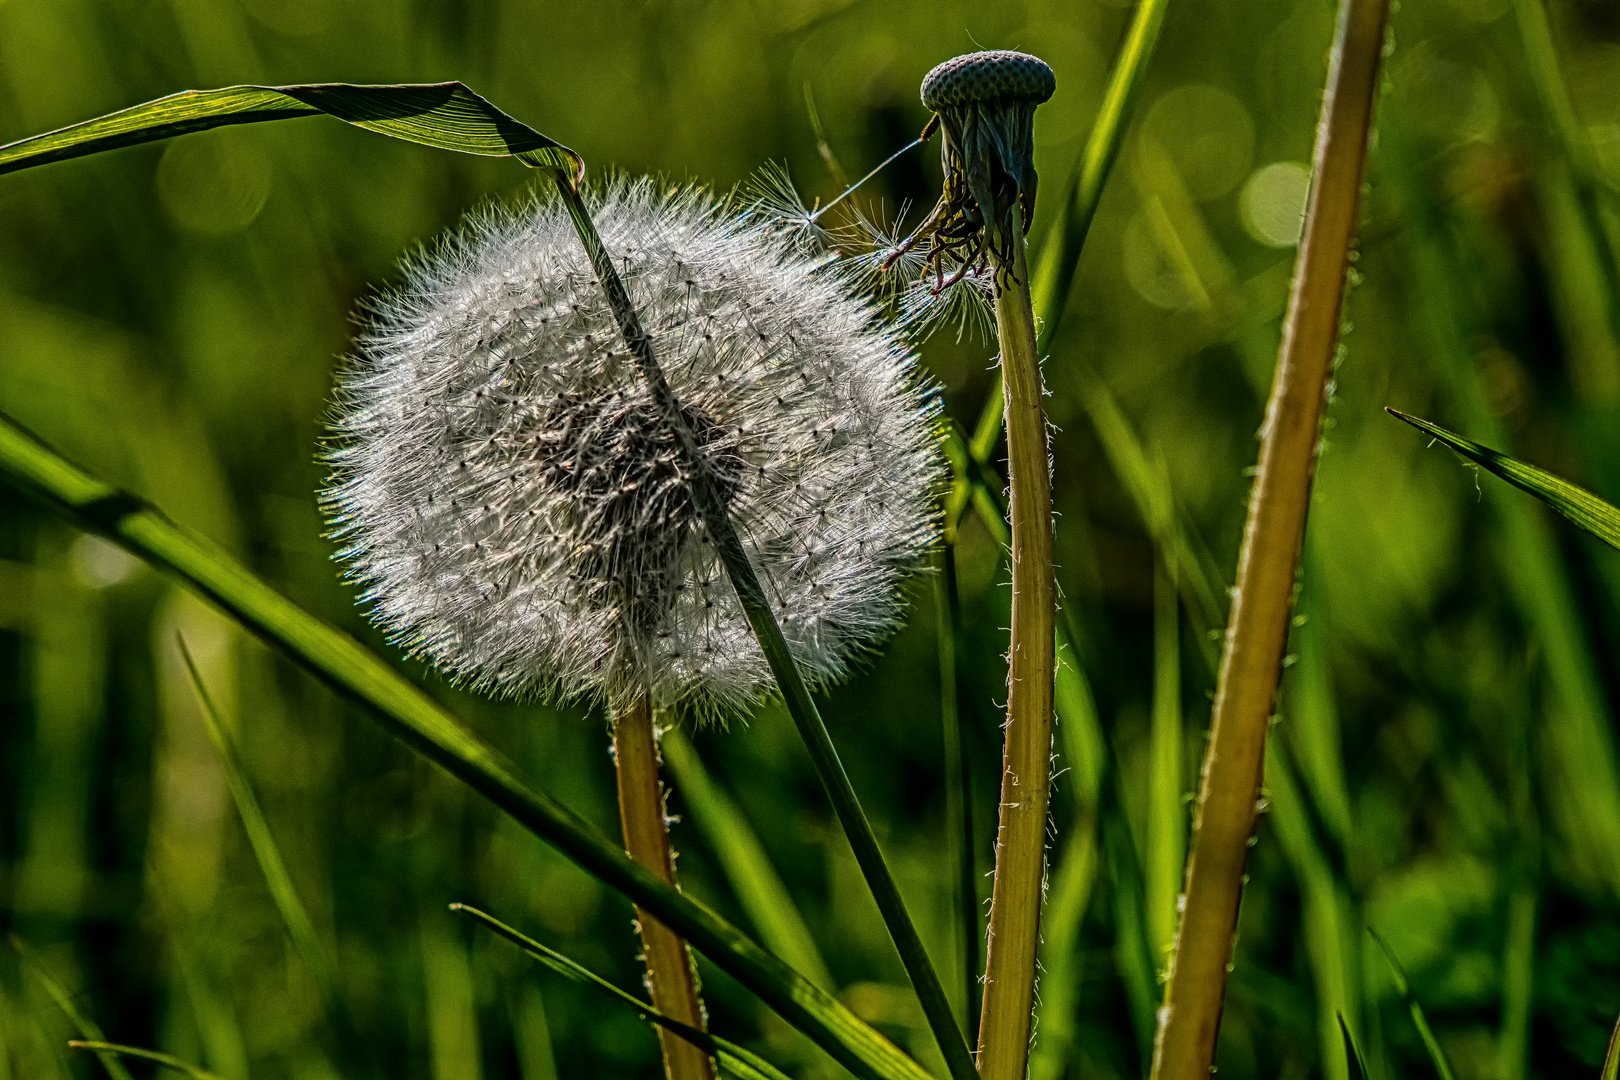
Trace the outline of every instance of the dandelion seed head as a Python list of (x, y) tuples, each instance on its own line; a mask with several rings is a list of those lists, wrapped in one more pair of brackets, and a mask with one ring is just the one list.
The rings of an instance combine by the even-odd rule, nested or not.
[[(404, 287), (371, 302), (355, 357), (339, 378), (332, 479), (324, 495), (348, 574), (362, 585), (371, 616), (396, 642), (478, 689), (513, 695), (586, 696), (619, 702), (645, 690), (656, 701), (727, 713), (769, 693), (771, 674), (698, 514), (674, 442), (634, 365), (562, 205), (543, 201), (473, 217), (460, 234), (406, 264)], [(855, 293), (853, 267), (805, 253), (793, 237), (754, 216), (732, 214), (706, 192), (620, 181), (589, 197), (596, 224), (653, 341), (670, 386), (703, 450), (795, 657), (812, 683), (833, 682), (899, 622), (901, 578), (934, 541), (937, 401), (921, 387), (906, 339)]]

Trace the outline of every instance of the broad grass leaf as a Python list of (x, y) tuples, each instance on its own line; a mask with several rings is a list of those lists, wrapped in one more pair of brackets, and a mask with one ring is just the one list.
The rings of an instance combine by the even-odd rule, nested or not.
[(438, 84), (361, 85), (336, 83), (272, 87), (245, 85), (209, 90), (189, 90), (0, 147), (0, 174), (217, 127), (325, 114), (369, 130), (414, 143), (475, 155), (516, 157), (526, 165), (558, 171), (577, 184), (585, 169), (582, 159), (571, 150), (508, 115), (458, 81)]
[(1387, 412), (1432, 436), (1459, 454), (1511, 484), (1533, 495), (1586, 531), (1613, 547), (1620, 548), (1620, 509), (1582, 488), (1541, 469), (1507, 456), (1430, 422), (1387, 407)]

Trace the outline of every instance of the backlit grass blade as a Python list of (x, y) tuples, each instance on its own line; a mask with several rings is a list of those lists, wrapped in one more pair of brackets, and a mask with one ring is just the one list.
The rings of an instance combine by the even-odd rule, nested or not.
[(595, 987), (635, 1009), (643, 1018), (671, 1032), (715, 1056), (722, 1070), (744, 1080), (789, 1080), (786, 1076), (763, 1058), (727, 1040), (664, 1015), (642, 1000), (624, 991), (563, 954), (540, 943), (481, 911), (463, 904), (452, 904), (449, 909), (464, 915), (513, 944), (554, 971), (574, 981)]
[[(1347, 1076), (1337, 1059), (1341, 1037), (1339, 1021), (1357, 1000), (1353, 981), (1359, 957), (1349, 922), (1345, 917), (1345, 899), (1334, 870), (1316, 837), (1305, 802), (1306, 796), (1283, 749), (1273, 740), (1267, 745), (1265, 774), (1272, 807), (1272, 828), (1299, 884), (1302, 901), (1303, 935), (1311, 963), (1319, 1013), (1319, 1035), (1322, 1071), (1327, 1080), (1341, 1080)], [(1283, 723), (1298, 723), (1292, 712), (1287, 713)]]
[[(1169, 0), (1140, 0), (1126, 35), (1080, 161), (1069, 179), (1059, 220), (1054, 223), (1034, 263), (1031, 298), (1038, 321), (1036, 348), (1043, 355), (1048, 351), (1064, 313), (1082, 249), (1136, 105), (1157, 42)], [(1004, 399), (999, 372), (991, 389), (969, 445), (976, 461), (987, 461), (1001, 433)]]
[(200, 710), (212, 741), (221, 756), (225, 768), (227, 784), (252, 849), (281, 919), (296, 950), (314, 977), (329, 1019), (337, 1027), (348, 1055), (363, 1058), (364, 1048), (354, 1029), (340, 995), (333, 965), (295, 888), (285, 862), (259, 804), (234, 741), (225, 728), (186, 642), (180, 637), (178, 645), (199, 702)]
[(835, 985), (815, 941), (746, 815), (708, 773), (687, 736), (680, 728), (668, 727), (660, 740), (663, 757), (677, 788), (689, 811), (685, 819), (703, 833), (737, 899), (764, 944), (820, 987), (831, 990)]
[(1344, 1015), (1339, 1013), (1337, 1019), (1342, 1038), (1348, 1072), (1349, 1080), (1367, 1080), (1368, 1072), (1365, 1061), (1351, 1034)]
[(1584, 530), (1613, 547), (1620, 548), (1620, 509), (1586, 490), (1543, 470), (1498, 452), (1429, 421), (1386, 407), (1387, 412), (1432, 436), (1464, 457), (1516, 487), (1533, 495)]
[[(1488, 484), (1481, 490), (1501, 547), (1495, 566), (1547, 673), (1551, 694), (1537, 717), (1538, 737), (1551, 755), (1556, 783), (1543, 785), (1552, 825), (1590, 876), (1604, 880), (1612, 895), (1620, 895), (1620, 770), (1606, 695), (1571, 577), (1544, 514), (1504, 488)], [(1380, 126), (1381, 161), (1391, 182), (1385, 186), (1400, 200), (1392, 212), (1402, 221), (1414, 276), (1424, 284), (1420, 303), (1413, 304), (1412, 315), (1447, 399), (1463, 427), (1490, 445), (1511, 449), (1510, 437), (1488, 395), (1487, 382), (1477, 363), (1481, 342), (1493, 340), (1495, 312), (1480, 306), (1465, 275), (1476, 250), (1460, 246), (1457, 225), (1435, 187), (1424, 179), (1419, 154), (1397, 112)]]
[(74, 1040), (67, 1043), (70, 1048), (104, 1054), (128, 1056), (152, 1062), (162, 1067), (184, 1074), (196, 1080), (223, 1080), (218, 1075), (173, 1056), (145, 1049), (100, 1041)]
[(529, 166), (556, 170), (578, 182), (585, 166), (576, 153), (512, 118), (460, 82), (434, 84), (359, 85), (336, 83), (276, 87), (236, 86), (210, 90), (189, 90), (0, 147), (0, 174), (222, 126), (271, 121), (323, 114), (402, 140), (475, 155), (516, 157)]
[[(31, 949), (14, 934), (10, 939), (13, 947), (22, 959), (24, 966), (68, 1019), (84, 1041), (99, 1043), (105, 1042), (103, 1033), (94, 1020), (79, 1010), (68, 992), (53, 976)], [(133, 1080), (115, 1052), (97, 1049), (96, 1054), (111, 1080)]]
[(1455, 1080), (1455, 1074), (1443, 1050), (1436, 1039), (1420, 1004), (1412, 994), (1406, 975), (1391, 947), (1377, 931), (1369, 927), (1368, 932), (1379, 947), (1382, 954), (1387, 963), (1397, 990), (1409, 1010), (1416, 1028), (1423, 1042), (1440, 1080)]
[(342, 694), (361, 703), (391, 734), (478, 792), (595, 877), (653, 913), (856, 1074), (874, 1080), (924, 1080), (927, 1072), (837, 1001), (713, 912), (630, 860), (621, 849), (556, 800), (523, 784), (507, 763), (422, 690), (353, 639), (297, 607), (209, 541), (173, 523), (154, 508), (80, 470), (9, 419), (0, 414), (0, 478), (180, 580)]
[(1081, 253), (1103, 191), (1120, 149), (1162, 27), (1169, 0), (1140, 0), (1125, 38), (1089, 139), (1066, 190), (1062, 211), (1036, 261), (1031, 294), (1037, 314), (1045, 321), (1039, 334), (1039, 348), (1044, 352), (1050, 345), (1064, 313)]
[(1612, 1033), (1601, 1074), (1601, 1080), (1617, 1080), (1620, 1076), (1620, 1020), (1618, 1020)]

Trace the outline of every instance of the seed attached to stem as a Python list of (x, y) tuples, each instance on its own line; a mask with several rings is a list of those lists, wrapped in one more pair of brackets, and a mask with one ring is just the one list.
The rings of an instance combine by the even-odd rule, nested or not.
[(1024, 238), (1033, 216), (1036, 182), (1032, 145), (1033, 109), (1052, 95), (1056, 83), (1050, 68), (1037, 58), (1019, 52), (993, 51), (953, 58), (932, 69), (922, 84), (922, 101), (941, 118), (945, 172), (943, 195), (918, 234), (928, 236), (928, 258), (938, 290), (994, 263), (996, 290), (995, 308), (1005, 393), (1011, 521), (1012, 605), (1008, 701), (997, 847), (979, 1042), (979, 1071), (984, 1080), (1023, 1080), (1027, 1070), (1044, 869), (1052, 736), (1055, 595), (1049, 453)]

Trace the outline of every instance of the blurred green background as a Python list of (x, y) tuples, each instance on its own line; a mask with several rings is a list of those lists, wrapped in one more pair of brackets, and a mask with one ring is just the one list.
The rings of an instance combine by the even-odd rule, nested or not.
[[(1620, 1003), (1620, 790), (1613, 753), (1620, 650), (1620, 557), (1383, 414), (1385, 404), (1426, 416), (1620, 499), (1620, 361), (1614, 245), (1620, 164), (1620, 8), (1594, 0), (1407, 0), (1396, 14), (1337, 389), (1308, 533), (1300, 606), (1220, 1047), (1221, 1076), (1343, 1079), (1333, 1012), (1344, 1010), (1378, 1080), (1432, 1072), (1367, 924), (1386, 938), (1462, 1079), (1594, 1074)], [(234, 1080), (368, 1075), (336, 1034), (269, 898), (173, 642), (184, 635), (235, 739), (379, 1072), (438, 1080), (660, 1075), (655, 1037), (630, 1013), (541, 970), (445, 912), (451, 900), (481, 906), (633, 990), (641, 981), (629, 905), (404, 750), (310, 678), (161, 577), (0, 489), (0, 919), (113, 1040), (170, 1051)], [(1055, 443), (1060, 574), (1100, 722), (1101, 746), (1059, 734), (1052, 877), (1070, 922), (1049, 918), (1035, 1076), (1143, 1076), (1223, 616), (1287, 290), (1334, 13), (1329, 0), (1173, 1), (1047, 368)], [(395, 657), (363, 621), (335, 569), (314, 500), (331, 377), (367, 291), (395, 279), (397, 259), (488, 199), (523, 199), (537, 181), (517, 165), (407, 146), (321, 118), (192, 135), (0, 179), (0, 407), (74, 458), (223, 544), (297, 601)], [(1038, 247), (1087, 135), (1130, 10), (1124, 3), (769, 0), (370, 2), (342, 0), (0, 0), (0, 139), (19, 138), (191, 86), (463, 80), (504, 109), (580, 151), (597, 175), (616, 169), (729, 188), (768, 161), (785, 162), (808, 199), (840, 191), (811, 121), (811, 99), (837, 167), (858, 176), (922, 128), (916, 85), (938, 60), (981, 47), (1021, 47), (1052, 64), (1059, 90), (1037, 115)], [(768, 708), (747, 722), (689, 734), (709, 777), (754, 827), (845, 1001), (927, 1062), (938, 1060), (882, 926), (790, 722)], [(948, 986), (961, 993), (944, 791), (933, 584), (919, 576), (911, 624), (824, 711)], [(419, 677), (541, 786), (617, 836), (606, 726), (597, 712), (476, 700)], [(970, 518), (957, 548), (966, 625), (961, 698), (983, 872), (989, 873), (1008, 597), (1000, 549)], [(15, 955), (0, 957), (0, 1080), (91, 1075), (98, 1065), (65, 1049), (72, 1025)], [(683, 886), (745, 927), (759, 923), (721, 852), (729, 822), (678, 777), (672, 802)], [(713, 1026), (803, 1076), (837, 1074), (733, 981), (702, 965)], [(952, 415), (970, 429), (992, 383), (990, 343), (940, 334), (922, 352)], [(870, 213), (931, 205), (940, 176), (933, 147), (905, 157), (867, 189)]]

